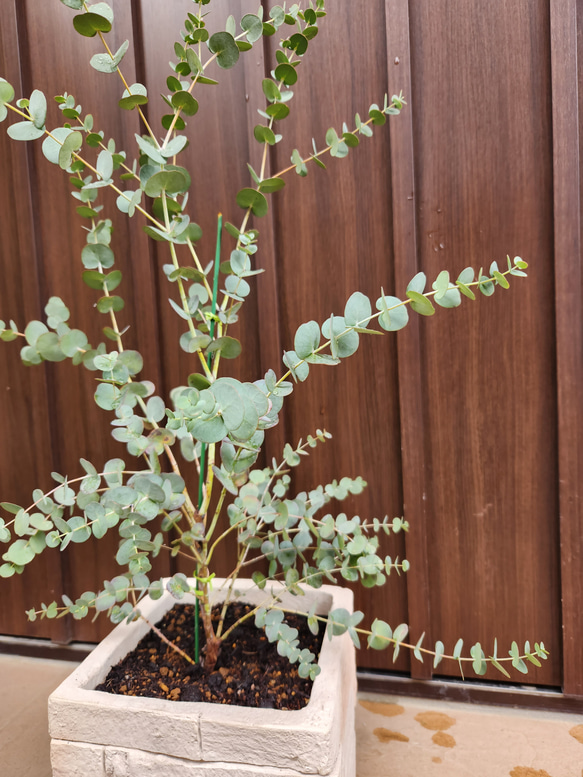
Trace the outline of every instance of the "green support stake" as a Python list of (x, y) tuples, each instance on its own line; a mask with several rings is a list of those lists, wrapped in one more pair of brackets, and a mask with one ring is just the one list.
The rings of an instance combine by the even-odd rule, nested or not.
[[(222, 227), (222, 214), (218, 213), (216, 248), (215, 253), (213, 283), (212, 309), (212, 317), (210, 327), (210, 333), (211, 341), (214, 337), (215, 327), (215, 318), (217, 308), (218, 286), (220, 262)], [(206, 445), (201, 443), (200, 467), (198, 497), (198, 507), (201, 508), (203, 497), (203, 484), (206, 454)], [(195, 662), (199, 664), (199, 605), (197, 596), (195, 607), (195, 619), (194, 624), (195, 632), (194, 636), (195, 646)], [(207, 355), (207, 364), (210, 369), (212, 359), (211, 355)], [(196, 584), (196, 589), (198, 592), (198, 578)]]

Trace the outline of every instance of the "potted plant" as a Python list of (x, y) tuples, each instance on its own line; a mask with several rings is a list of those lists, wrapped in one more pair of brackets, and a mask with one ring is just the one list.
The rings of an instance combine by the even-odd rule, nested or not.
[[(21, 357), (26, 366), (68, 360), (97, 374), (96, 405), (112, 415), (113, 436), (136, 462), (130, 465), (120, 458), (97, 464), (81, 459), (82, 475), (70, 478), (54, 473), (56, 484), (50, 491), (36, 490), (28, 507), (3, 501), (0, 539), (5, 545), (0, 576), (19, 574), (42, 552), (119, 532), (116, 560), (123, 571), (94, 590), (29, 610), (29, 619), (106, 613), (117, 627), (50, 700), (54, 769), (58, 775), (238, 774), (289, 775), (301, 773), (354, 774), (353, 712), (355, 695), (354, 648), (363, 633), (371, 649), (410, 647), (416, 659), (429, 653), (436, 665), (445, 658), (470, 663), (477, 674), (484, 674), (488, 662), (503, 672), (505, 660), (521, 670), (547, 656), (542, 642), (521, 652), (514, 642), (507, 658), (486, 654), (478, 642), (463, 657), (461, 640), (449, 657), (440, 641), (432, 649), (406, 643), (408, 627), (375, 619), (368, 630), (360, 626), (364, 613), (352, 611), (350, 593), (336, 585), (340, 580), (382, 586), (391, 570), (407, 572), (408, 562), (379, 555), (378, 535), (408, 530), (402, 518), (364, 521), (331, 511), (335, 502), (364, 489), (363, 478), (346, 478), (291, 496), (291, 472), (311, 449), (331, 437), (324, 429), (284, 447), (280, 458), (267, 465), (260, 459), (266, 433), (276, 425), (285, 400), (315, 367), (332, 366), (355, 353), (364, 335), (402, 330), (412, 313), (432, 316), (436, 307), (452, 308), (479, 292), (488, 297), (511, 276), (525, 276), (526, 263), (516, 256), (502, 271), (494, 261), (487, 272), (466, 268), (454, 281), (444, 269), (428, 289), (425, 274), (415, 275), (400, 298), (380, 292), (376, 301), (355, 290), (340, 314), (300, 324), (279, 369), (276, 365), (253, 383), (222, 375), (224, 360), (238, 357), (242, 346), (231, 333), (251, 288), (259, 234), (255, 223), (268, 211), (268, 197), (282, 189), (289, 175), (305, 176), (310, 166), (323, 166), (326, 156), (341, 159), (406, 104), (401, 94), (370, 106), (366, 118), (326, 133), (325, 144), (305, 154), (294, 148), (288, 168), (267, 175), (268, 148), (279, 143), (303, 60), (325, 15), (324, 0), (229, 18), (218, 28), (210, 0), (195, 0), (175, 45), (161, 132), (149, 126), (143, 108), (150, 98), (144, 85), (127, 81), (122, 71), (128, 41), (115, 52), (107, 45), (115, 14), (108, 3), (60, 0), (73, 11), (73, 26), (80, 35), (102, 40), (104, 50), (90, 59), (94, 69), (121, 79), (119, 110), (138, 112), (143, 124), (132, 154), (118, 150), (67, 92), (55, 98), (63, 119), (57, 127), (41, 90), (15, 101), (14, 87), (0, 79), (0, 122), (11, 116), (7, 132), (16, 141), (41, 141), (45, 158), (68, 173), (88, 237), (81, 256), (84, 282), (97, 292), (96, 309), (107, 318), (103, 342), (92, 345), (84, 332), (69, 323), (70, 312), (59, 297), (48, 299), (45, 321), (0, 323), (0, 339), (22, 342)], [(253, 134), (262, 151), (260, 169), (249, 167), (250, 182), (236, 194), (242, 214), (239, 225), (218, 221), (216, 242), (210, 250), (192, 216), (188, 196), (192, 174), (179, 161), (189, 141), (188, 123), (198, 112), (197, 90), (215, 83), (221, 69), (230, 69), (266, 35), (280, 40), (270, 77), (262, 79), (264, 101)], [(110, 668), (152, 630), (185, 664), (208, 676), (215, 674), (224, 644), (236, 638), (236, 628), (251, 620), (290, 662), (300, 679), (314, 681), (310, 703), (298, 711), (250, 709), (195, 701), (177, 703), (170, 698), (153, 699), (96, 692)], [(111, 225), (98, 199), (104, 188), (115, 192), (117, 208), (130, 218), (141, 219), (147, 236), (166, 245), (169, 259), (163, 270), (171, 287), (171, 304), (184, 327), (178, 346), (192, 357), (192, 372), (164, 398), (142, 372), (142, 355), (127, 347)], [(185, 651), (156, 624), (177, 600), (192, 604), (195, 621), (193, 652)], [(299, 642), (298, 632), (285, 618), (289, 612), (304, 614), (311, 632), (327, 630), (320, 657)], [(162, 552), (189, 558), (192, 572), (154, 580), (152, 560)], [(237, 559), (231, 574), (219, 580), (212, 568), (218, 546), (233, 543)], [(247, 607), (232, 625), (227, 621), (229, 605), (242, 598)]]

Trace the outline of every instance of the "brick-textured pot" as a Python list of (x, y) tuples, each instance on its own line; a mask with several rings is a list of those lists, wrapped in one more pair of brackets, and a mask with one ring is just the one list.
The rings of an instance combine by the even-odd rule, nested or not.
[[(49, 700), (49, 724), (53, 777), (240, 777), (298, 777), (302, 775), (329, 775), (333, 777), (355, 777), (354, 711), (356, 698), (355, 651), (348, 634), (330, 640), (325, 636), (319, 661), (322, 670), (314, 682), (309, 704), (300, 711), (280, 711), (196, 702), (183, 702), (113, 695), (93, 690), (106, 676), (110, 668), (135, 647), (150, 628), (143, 620), (120, 624), (53, 693)], [(340, 606), (352, 612), (352, 592), (330, 585), (318, 589), (307, 589), (305, 597), (282, 596), (285, 606), (307, 611), (315, 600), (320, 615)], [(139, 607), (150, 622), (156, 622), (177, 602), (168, 593), (156, 601), (146, 599)], [(249, 581), (243, 580), (237, 583), (238, 598), (249, 603), (260, 603), (266, 596)], [(221, 601), (221, 580), (215, 580), (214, 601)], [(186, 604), (194, 598), (185, 597)]]

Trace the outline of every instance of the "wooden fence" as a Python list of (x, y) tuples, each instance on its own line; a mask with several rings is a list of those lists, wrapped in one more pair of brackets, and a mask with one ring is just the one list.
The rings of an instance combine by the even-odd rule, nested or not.
[[(458, 638), (507, 651), (510, 641), (543, 641), (552, 655), (526, 682), (583, 696), (582, 554), (582, 358), (578, 60), (581, 20), (575, 0), (500, 0), (478, 5), (470, 0), (335, 0), (302, 66), (290, 117), (281, 126), (284, 138), (269, 155), (272, 172), (287, 166), (294, 146), (308, 153), (313, 136), (322, 147), (327, 128), (366, 113), (370, 104), (403, 89), (408, 107), (344, 160), (330, 160), (326, 173), (314, 167), (305, 180), (290, 174), (285, 190), (272, 197), (269, 215), (260, 221), (259, 277), (239, 330), (245, 352), (237, 375), (254, 380), (278, 365), (300, 322), (342, 312), (347, 297), (357, 289), (376, 299), (380, 292), (401, 295), (412, 276), (422, 269), (431, 280), (444, 268), (455, 277), (468, 264), (477, 268), (518, 255), (529, 261), (529, 279), (515, 279), (509, 290), (412, 323), (400, 334), (366, 338), (348, 364), (318, 370), (297, 388), (269, 444), (272, 453), (324, 426), (335, 438), (312, 455), (295, 480), (300, 489), (344, 475), (364, 475), (370, 487), (346, 508), (366, 517), (405, 514), (411, 533), (383, 542), (385, 551), (411, 561), (410, 574), (357, 594), (357, 607), (392, 623), (410, 622), (413, 641), (423, 633), (451, 649)], [(71, 321), (99, 341), (93, 292), (81, 283), (78, 256), (85, 241), (66, 177), (44, 159), (38, 142), (30, 147), (8, 140), (3, 124), (0, 136), (0, 318), (20, 323), (40, 317), (48, 296), (60, 295), (71, 309)], [(91, 399), (95, 376), (66, 364), (20, 368), (17, 344), (0, 348), (1, 498), (24, 503), (35, 486), (49, 487), (51, 470), (76, 475), (80, 455), (97, 462), (123, 453)], [(87, 63), (99, 44), (71, 32), (71, 11), (56, 0), (1, 0), (0, 73), (24, 96), (36, 87), (51, 95), (71, 92), (119, 148), (128, 148), (139, 127), (135, 113), (118, 117), (106, 108), (121, 95), (119, 81), (96, 73)], [(245, 161), (255, 162), (260, 148), (251, 135), (262, 99), (261, 81), (274, 62), (275, 37), (242, 57), (237, 69), (219, 73), (220, 86), (200, 90), (200, 117), (192, 121), (185, 162), (193, 167), (193, 217), (206, 230), (202, 250), (211, 258), (217, 211), (236, 222), (235, 192), (249, 182)], [(165, 392), (190, 372), (189, 357), (173, 346), (182, 330), (167, 301), (162, 252), (148, 244), (137, 217), (127, 222), (109, 197), (105, 213), (114, 221), (114, 249), (125, 278), (123, 320), (133, 324), (128, 339), (145, 354), (145, 374)], [(109, 624), (56, 621), (28, 624), (22, 611), (44, 599), (91, 590), (110, 574), (114, 536), (70, 553), (47, 552), (26, 575), (3, 582), (0, 633), (66, 640), (98, 640)], [(130, 39), (132, 53), (124, 61), (127, 80), (144, 82), (152, 96), (164, 91), (176, 30), (190, 4), (173, 2), (161, 13), (159, 0), (112, 0), (116, 16), (113, 48)], [(431, 665), (361, 650), (360, 666), (432, 678)], [(256, 11), (256, 2), (215, 0), (225, 15)], [(148, 105), (149, 123), (159, 127), (158, 105)], [(439, 676), (458, 676), (457, 667), (441, 665)]]

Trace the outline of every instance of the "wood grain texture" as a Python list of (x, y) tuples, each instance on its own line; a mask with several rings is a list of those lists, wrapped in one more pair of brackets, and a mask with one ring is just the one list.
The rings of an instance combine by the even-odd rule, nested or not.
[[(552, 198), (552, 143), (549, 94), (549, 5), (506, 2), (485, 6), (441, 0), (411, 6), (413, 94), (420, 264), (431, 282), (443, 267), (455, 277), (467, 263), (487, 268), (495, 258), (505, 266), (505, 254), (520, 254), (530, 262), (530, 279), (514, 281), (510, 290), (451, 311), (438, 311), (434, 321), (422, 321), (429, 473), (428, 506), (428, 543), (435, 550), (429, 558), (432, 632), (451, 649), (456, 638), (483, 643), (485, 652), (492, 651), (494, 635), (505, 655), (511, 641), (543, 641), (553, 654), (543, 669), (513, 679), (557, 686), (561, 684), (556, 455), (557, 443), (553, 319), (553, 301), (549, 291), (553, 251)], [(455, 674), (455, 667), (442, 665), (444, 673)]]
[[(0, 498), (23, 505), (30, 505), (32, 488), (41, 484), (48, 488), (52, 450), (48, 395), (48, 377), (46, 369), (24, 370), (20, 360), (18, 343), (2, 344), (0, 351), (0, 420), (6, 442), (3, 446), (0, 470)], [(39, 270), (30, 182), (30, 154), (27, 145), (13, 143), (3, 131), (0, 135), (0, 155), (3, 161), (0, 188), (3, 215), (0, 233), (0, 257), (2, 264), (0, 291), (0, 308), (3, 320), (13, 319), (22, 328), (25, 321), (39, 317), (42, 309)], [(46, 597), (56, 598), (64, 591), (59, 559), (45, 553), (35, 574), (3, 581), (2, 606), (0, 610), (0, 633), (34, 637), (48, 637), (58, 641), (67, 641), (71, 626), (61, 621), (28, 623), (23, 611)], [(0, 70), (16, 89), (23, 90), (26, 78), (24, 37), (26, 21), (15, 3), (7, 3), (3, 11), (3, 22), (0, 28)], [(51, 581), (47, 591), (46, 580)]]
[(582, 105), (578, 87), (581, 65), (579, 42), (583, 21), (576, 2), (551, 0), (551, 46), (552, 68), (554, 234), (555, 264), (558, 413), (558, 449), (563, 645), (563, 687), (565, 693), (583, 697), (583, 624), (581, 618), (581, 603), (583, 599), (583, 457), (581, 449), (583, 437), (583, 413), (580, 389), (583, 370), (583, 322), (581, 257), (581, 153), (579, 126)]
[[(420, 320), (414, 316), (406, 329), (398, 337), (399, 402), (402, 463), (403, 512), (411, 527), (406, 542), (407, 558), (411, 564), (411, 573), (407, 577), (408, 613), (411, 640), (414, 644), (425, 633), (426, 645), (434, 643), (430, 627), (430, 607), (427, 536), (427, 484), (424, 412), (425, 399), (422, 375)], [(395, 280), (396, 294), (401, 297), (409, 282), (420, 270), (418, 262), (415, 185), (415, 150), (413, 142), (414, 113), (410, 104), (398, 119), (390, 122)], [(391, 94), (404, 93), (408, 102), (411, 91), (411, 57), (408, 0), (394, 1), (386, 3), (387, 57), (388, 79)], [(411, 676), (417, 679), (429, 679), (431, 675), (431, 663), (412, 661)]]
[[(393, 285), (389, 128), (380, 127), (344, 160), (326, 159), (327, 172), (311, 165), (305, 180), (292, 172), (286, 175), (286, 187), (274, 200), (282, 342), (282, 350), (292, 348), (296, 327), (313, 318), (321, 324), (332, 313), (340, 316), (351, 293), (358, 290), (377, 300), (382, 285), (391, 294)], [(330, 504), (329, 512), (361, 515), (362, 520), (402, 514), (398, 392), (395, 337), (361, 337), (360, 349), (348, 362), (335, 367), (312, 367), (308, 381), (298, 385), (286, 405), (287, 440), (294, 445), (317, 427), (329, 430), (334, 439), (316, 449), (294, 474), (294, 488), (304, 490), (346, 475), (363, 475), (369, 484), (364, 494), (347, 502)], [(304, 155), (311, 153), (311, 137), (322, 149), (327, 128), (334, 126), (340, 131), (343, 120), (352, 127), (356, 111), (365, 116), (371, 103), (381, 101), (387, 85), (383, 3), (368, 3), (360, 7), (357, 33), (347, 3), (332, 7), (300, 67), (289, 118), (282, 124), (283, 140), (275, 149), (273, 165), (279, 170), (287, 166), (294, 146)], [(356, 607), (367, 613), (367, 622), (378, 616), (394, 625), (407, 620), (405, 579), (392, 576), (384, 588), (364, 589), (356, 586)], [(359, 664), (377, 668), (392, 666), (389, 652), (360, 651)], [(382, 552), (404, 558), (403, 536), (382, 540)], [(404, 652), (395, 668), (406, 671), (410, 660)], [(367, 41), (365, 49), (356, 46), (356, 39)], [(348, 47), (348, 56), (341, 55), (345, 41)]]

